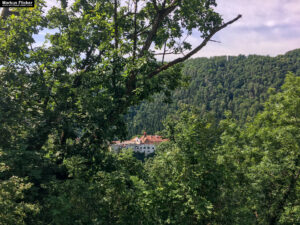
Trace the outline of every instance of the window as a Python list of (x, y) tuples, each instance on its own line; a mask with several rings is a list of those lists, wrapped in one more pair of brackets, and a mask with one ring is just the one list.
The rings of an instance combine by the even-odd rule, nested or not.
[(146, 149), (146, 147), (143, 148)]
[(148, 145), (147, 149), (151, 149), (150, 148)]

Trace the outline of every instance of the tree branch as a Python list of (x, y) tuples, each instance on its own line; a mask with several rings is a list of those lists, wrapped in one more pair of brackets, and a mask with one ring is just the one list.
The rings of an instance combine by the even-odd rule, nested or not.
[(115, 37), (115, 49), (118, 49), (118, 25), (117, 17), (118, 15), (117, 16), (118, 11), (117, 10), (118, 4), (118, 0), (114, 0), (114, 21), (115, 35), (114, 33)]
[(156, 0), (152, 0), (154, 7), (156, 11), (159, 11), (158, 4), (157, 6), (157, 1)]
[(188, 59), (204, 47), (217, 32), (223, 29), (229, 25), (235, 22), (242, 17), (242, 15), (238, 15), (237, 17), (232, 20), (228, 21), (228, 22), (223, 24), (223, 25), (212, 30), (210, 34), (203, 40), (201, 44), (186, 55), (184, 57), (178, 58), (158, 68), (147, 76), (150, 78), (167, 69), (172, 66), (182, 62)]
[(162, 58), (162, 65), (164, 62), (164, 60), (166, 52), (166, 48), (167, 42), (165, 42), (164, 46), (164, 50)]
[[(176, 1), (176, 0), (168, 7), (166, 8), (163, 7), (161, 10), (160, 9), (157, 13), (155, 17), (154, 21), (152, 25), (152, 28), (146, 39), (146, 40), (142, 48), (139, 56), (141, 57), (144, 55), (145, 51), (149, 50), (150, 47), (152, 42), (153, 42), (153, 39), (155, 36), (159, 27), (159, 25), (165, 17), (169, 15), (175, 9), (181, 1), (181, 0)], [(176, 4), (177, 2), (178, 4)]]
[(133, 64), (134, 62), (136, 57), (137, 43), (137, 14), (138, 4), (138, 0), (135, 0), (134, 16), (134, 32), (133, 43), (134, 41), (133, 46)]

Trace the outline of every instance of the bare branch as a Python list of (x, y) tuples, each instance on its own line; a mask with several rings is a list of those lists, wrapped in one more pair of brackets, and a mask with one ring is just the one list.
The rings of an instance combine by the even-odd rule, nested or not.
[(228, 22), (223, 24), (223, 25), (216, 28), (212, 30), (210, 34), (202, 41), (202, 43), (186, 55), (184, 57), (178, 58), (158, 68), (147, 76), (150, 78), (167, 69), (172, 66), (177, 64), (183, 62), (188, 59), (204, 47), (211, 38), (219, 31), (223, 29), (229, 25), (235, 22), (242, 17), (242, 15), (238, 15), (237, 17), (232, 20), (228, 21)]
[(161, 55), (178, 55), (182, 53), (180, 52), (181, 53), (169, 52), (164, 52), (166, 53), (162, 52), (160, 53), (156, 53), (153, 55), (158, 55), (156, 56)]
[(164, 62), (164, 60), (166, 52), (166, 48), (167, 42), (165, 42), (164, 46), (164, 50), (162, 58), (162, 65)]
[(222, 42), (214, 40), (210, 40), (208, 41), (219, 43), (220, 43)]

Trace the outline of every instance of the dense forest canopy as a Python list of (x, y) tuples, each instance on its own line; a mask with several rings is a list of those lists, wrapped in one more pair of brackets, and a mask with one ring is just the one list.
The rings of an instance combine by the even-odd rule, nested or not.
[[(61, 4), (46, 10), (47, 2), (36, 1), (36, 8), (4, 9), (1, 14), (0, 28), (0, 224), (11, 225), (100, 225), (171, 225), (222, 225), (226, 224), (247, 225), (286, 225), (299, 224), (300, 204), (300, 133), (300, 81), (296, 58), (300, 51), (295, 51), (276, 58), (284, 62), (262, 63), (266, 60), (273, 62), (271, 58), (255, 56), (205, 59), (190, 60), (183, 69), (181, 63), (203, 48), (214, 34), (238, 20), (241, 15), (225, 23), (215, 10), (216, 2), (212, 0), (128, 0), (127, 5), (118, 0), (80, 0), (72, 2), (61, 0)], [(187, 81), (181, 70), (192, 77), (191, 87), (195, 87), (195, 101), (205, 102), (205, 107), (193, 102), (181, 107), (172, 115), (167, 116), (163, 135), (170, 140), (160, 146), (154, 157), (143, 162), (135, 158), (132, 151), (121, 151), (118, 155), (108, 150), (112, 139), (126, 137), (126, 125), (124, 118), (130, 108), (148, 99), (156, 93), (161, 93), (172, 98), (171, 91)], [(240, 105), (241, 110), (251, 108), (252, 103), (260, 94), (259, 106), (266, 99), (261, 112), (252, 120), (242, 125), (234, 117), (242, 121), (246, 118), (242, 112), (232, 117), (228, 113), (225, 119), (220, 122), (203, 112), (213, 109), (217, 119), (224, 118), (223, 110)], [(249, 84), (244, 99), (251, 99), (243, 106), (240, 99), (229, 104), (239, 93), (245, 79), (253, 79), (259, 80)], [(204, 42), (192, 49), (191, 43), (182, 40), (184, 35), (191, 35), (196, 29)], [(55, 31), (46, 35), (44, 45), (35, 45), (33, 35), (46, 30)], [(170, 54), (186, 54), (168, 62), (156, 58), (156, 54)], [(203, 86), (197, 70), (209, 71)], [(274, 87), (266, 96), (264, 91), (269, 84)], [(236, 73), (227, 74), (227, 63)], [(187, 89), (174, 92), (181, 92), (188, 96)], [(285, 81), (280, 90), (276, 89), (282, 84), (285, 75)], [(221, 98), (227, 92), (232, 96)], [(295, 73), (285, 74), (288, 69)], [(216, 100), (211, 97), (221, 94)], [(219, 111), (217, 105), (224, 106)]]
[(147, 101), (134, 108), (126, 115), (129, 137), (140, 134), (144, 131), (151, 133), (155, 133), (163, 129), (163, 121), (168, 114), (176, 113), (181, 104), (187, 104), (196, 106), (201, 109), (199, 113), (203, 116), (208, 113), (218, 121), (225, 118), (225, 113), (228, 109), (241, 124), (250, 119), (263, 109), (263, 104), (266, 100), (268, 96), (268, 89), (273, 88), (279, 90), (284, 81), (285, 75), (289, 70), (298, 76), (300, 75), (300, 48), (275, 57), (252, 55), (246, 56), (242, 55), (236, 56), (223, 56), (219, 57), (190, 59), (184, 64), (183, 73), (185, 77), (189, 79), (188, 86), (176, 89), (172, 94), (170, 98), (173, 103), (165, 103), (166, 96), (162, 93), (154, 96), (151, 101)]

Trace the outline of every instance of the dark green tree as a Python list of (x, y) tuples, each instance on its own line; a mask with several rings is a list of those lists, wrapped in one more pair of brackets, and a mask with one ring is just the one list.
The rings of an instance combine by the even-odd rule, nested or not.
[[(113, 224), (131, 223), (126, 210), (126, 204), (131, 201), (131, 172), (126, 170), (122, 172), (118, 164), (121, 160), (107, 153), (109, 143), (116, 138), (124, 138), (126, 134), (124, 115), (130, 107), (160, 91), (167, 93), (179, 85), (181, 76), (181, 63), (203, 48), (214, 34), (238, 20), (241, 16), (225, 23), (219, 14), (214, 11), (215, 1), (207, 0), (139, 0), (123, 2), (119, 0), (80, 0), (68, 5), (68, 1), (61, 1), (61, 7), (55, 6), (47, 10), (45, 1), (37, 1), (34, 9), (19, 8), (14, 14), (5, 9), (0, 20), (0, 134), (0, 151), (6, 153), (0, 156), (9, 168), (5, 176), (0, 176), (1, 182), (16, 176), (30, 184), (22, 201), (41, 205), (40, 213), (36, 215), (28, 215), (25, 224), (105, 224), (109, 221)], [(191, 44), (183, 40), (184, 33), (191, 35), (196, 28), (204, 42), (192, 49)], [(157, 54), (182, 53), (186, 53), (184, 57), (179, 57), (167, 63), (156, 59)], [(45, 44), (35, 45), (34, 35), (47, 30), (52, 30), (45, 36)], [(58, 205), (53, 204), (53, 198)], [(65, 219), (60, 216), (66, 214)]]
[(300, 146), (299, 139), (300, 131), (299, 127), (300, 105), (300, 78), (290, 73), (287, 76), (281, 92), (276, 93), (274, 89), (270, 89), (270, 98), (265, 104), (265, 109), (253, 121), (242, 128), (238, 128), (236, 124), (228, 121), (224, 123), (226, 130), (223, 135), (218, 158), (218, 163), (224, 166), (224, 170), (228, 176), (227, 182), (232, 189), (228, 189), (226, 194), (230, 208), (235, 205), (236, 216), (234, 224), (267, 224), (271, 225), (280, 224), (299, 224), (299, 182), (300, 168), (299, 159), (300, 155), (299, 146)]
[(299, 193), (300, 156), (300, 78), (296, 77), (292, 74), (288, 74), (285, 82), (282, 88), (282, 92), (272, 96), (269, 99), (265, 104), (265, 110), (255, 120), (252, 126), (248, 126), (247, 137), (249, 141), (249, 149), (245, 149), (248, 156), (247, 161), (249, 172), (247, 175), (252, 182), (252, 188), (253, 192), (251, 194), (253, 207), (257, 212), (257, 219), (260, 224), (296, 224), (300, 222), (299, 217)]
[[(167, 115), (176, 112), (182, 103), (192, 105), (200, 108), (200, 115), (212, 114), (219, 121), (225, 118), (225, 112), (228, 110), (232, 112), (232, 116), (237, 120), (239, 124), (243, 124), (251, 119), (259, 112), (263, 110), (263, 105), (269, 96), (268, 89), (273, 87), (278, 92), (284, 81), (285, 76), (289, 71), (293, 72), (296, 76), (300, 76), (300, 50), (297, 49), (275, 57), (253, 55), (247, 56), (222, 56), (216, 57), (191, 59), (185, 62), (182, 72), (184, 78), (189, 79), (189, 86), (177, 88), (171, 96), (165, 96), (164, 93), (157, 94), (151, 99), (154, 101), (145, 101), (136, 107), (132, 107), (126, 117), (128, 126), (129, 137), (140, 134), (143, 129), (150, 133), (154, 133), (164, 129), (162, 121), (166, 118)], [(167, 97), (173, 102), (163, 102)]]
[(167, 119), (165, 133), (170, 141), (161, 145), (156, 154), (153, 160), (147, 161), (147, 169), (149, 172), (150, 187), (149, 192), (145, 199), (151, 202), (151, 212), (155, 220), (154, 224), (225, 224), (225, 220), (221, 221), (222, 215), (222, 206), (220, 200), (222, 193), (220, 188), (223, 181), (223, 175), (217, 163), (217, 152), (214, 147), (219, 143), (220, 132), (213, 122), (203, 119), (199, 114), (199, 110), (193, 109), (189, 110), (183, 109), (183, 111)]

